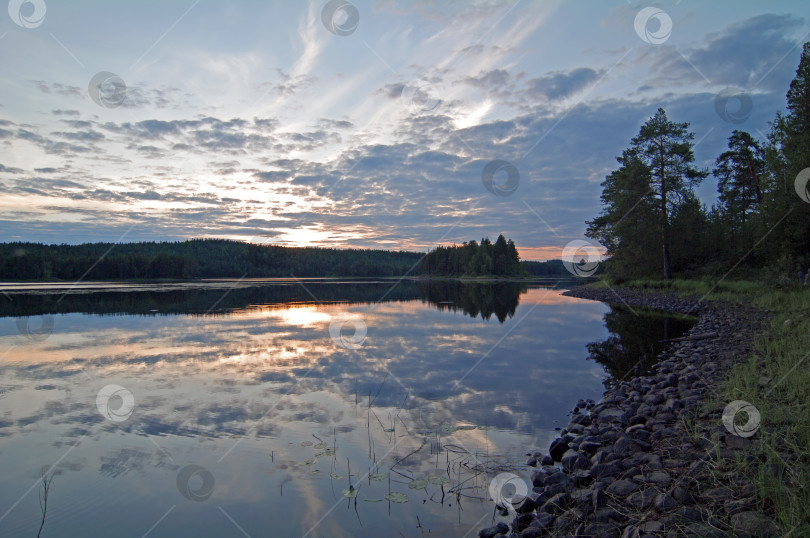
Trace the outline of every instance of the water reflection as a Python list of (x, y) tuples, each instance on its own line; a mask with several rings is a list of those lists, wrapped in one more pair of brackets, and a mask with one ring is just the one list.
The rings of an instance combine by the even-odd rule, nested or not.
[(658, 359), (658, 355), (666, 348), (668, 340), (681, 336), (693, 326), (697, 319), (689, 316), (679, 316), (657, 311), (641, 309), (633, 309), (620, 305), (610, 305), (611, 310), (604, 315), (605, 326), (611, 333), (606, 339), (589, 343), (587, 347), (589, 354), (588, 359), (603, 365), (606, 371), (605, 386), (609, 387), (617, 381), (631, 375), (646, 375)]
[[(250, 535), (373, 536), (392, 534), (463, 535), (493, 510), (486, 491), (494, 470), (511, 469), (528, 480), (531, 472), (521, 465), (527, 448), (545, 449), (577, 398), (599, 398), (604, 368), (586, 358), (585, 345), (608, 336), (601, 317), (609, 310), (604, 304), (562, 296), (561, 290), (522, 285), (488, 289), (480, 284), (402, 282), (378, 303), (394, 282), (346, 282), (216, 285), (201, 289), (107, 291), (64, 295), (9, 293), (0, 322), (0, 447), (4, 484), (0, 497), (0, 535), (31, 535), (40, 518), (34, 485), (44, 464), (59, 472), (52, 489), (46, 528), (64, 535), (241, 535), (237, 525)], [(108, 420), (98, 410), (98, 394), (111, 384), (123, 386), (134, 398), (133, 414), (123, 421)], [(369, 330), (357, 350), (338, 346), (328, 332), (332, 321), (347, 315), (362, 318)], [(53, 332), (37, 340), (20, 335), (14, 315), (54, 315)], [(191, 464), (203, 468), (209, 474), (181, 472)], [(109, 400), (114, 410), (124, 402)]]
[[(28, 317), (77, 312), (100, 314), (210, 314), (235, 312), (256, 305), (287, 305), (299, 303), (376, 303), (383, 299), (387, 302), (420, 299), (442, 310), (460, 311), (470, 316), (488, 320), (494, 314), (501, 323), (514, 316), (521, 294), (527, 291), (528, 283), (504, 282), (491, 284), (478, 282), (402, 280), (361, 281), (355, 280), (297, 280), (285, 279), (269, 281), (272, 285), (259, 286), (256, 281), (242, 282), (208, 282), (202, 289), (180, 284), (168, 285), (129, 285), (111, 289), (109, 285), (100, 285), (99, 289), (87, 286), (62, 290), (53, 288), (54, 285), (26, 290), (19, 285), (0, 285), (0, 291), (6, 291), (1, 299), (3, 307), (0, 316)], [(15, 296), (23, 300), (14, 301)]]

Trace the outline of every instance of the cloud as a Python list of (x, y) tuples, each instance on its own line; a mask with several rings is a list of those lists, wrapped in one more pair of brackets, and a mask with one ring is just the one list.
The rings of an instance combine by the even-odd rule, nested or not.
[(604, 74), (604, 70), (595, 70), (584, 66), (567, 72), (557, 72), (526, 81), (526, 89), (523, 94), (535, 101), (564, 99), (576, 93), (595, 82)]
[[(721, 31), (709, 34), (704, 42), (687, 48), (676, 49), (673, 45), (647, 49), (641, 60), (650, 62), (651, 70), (656, 76), (653, 80), (654, 86), (668, 88), (689, 83), (705, 83), (707, 78), (712, 84), (736, 86), (750, 91), (764, 89), (784, 92), (784, 81), (789, 80), (794, 73), (800, 51), (796, 46), (797, 31), (804, 29), (805, 19), (792, 15), (762, 14), (731, 25)], [(788, 55), (792, 49), (795, 55)]]

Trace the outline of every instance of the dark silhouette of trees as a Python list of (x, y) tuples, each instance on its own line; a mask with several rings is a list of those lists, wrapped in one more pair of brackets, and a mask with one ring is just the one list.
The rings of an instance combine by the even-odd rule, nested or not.
[(31, 243), (12, 243), (0, 244), (0, 280), (65, 280), (158, 279), (323, 276), (399, 276), (407, 273), (420, 259), (421, 253), (350, 249), (296, 248), (258, 245), (226, 240), (196, 239), (183, 242), (148, 242), (123, 244), (97, 243), (77, 245), (47, 245)]
[(804, 45), (798, 69), (787, 93), (787, 112), (776, 114), (766, 140), (759, 141), (745, 131), (733, 130), (728, 140), (728, 149), (718, 156), (712, 172), (718, 183), (719, 201), (708, 210), (696, 198), (692, 188), (708, 174), (693, 167), (693, 135), (688, 130), (688, 124), (671, 122), (661, 108), (641, 127), (639, 133), (618, 159), (620, 167), (607, 176), (602, 184), (602, 212), (588, 223), (587, 235), (607, 248), (606, 269), (611, 276), (620, 278), (651, 277), (660, 272), (654, 268), (663, 266), (663, 278), (670, 278), (673, 274), (726, 273), (732, 269), (763, 271), (787, 283), (798, 268), (805, 270), (810, 264), (810, 193), (797, 178), (803, 169), (810, 167), (810, 46), (809, 42)]
[(517, 249), (513, 241), (506, 239), (501, 233), (494, 244), (487, 238), (483, 238), (479, 244), (475, 241), (465, 242), (461, 246), (439, 247), (429, 252), (420, 263), (416, 270), (418, 274), (441, 276), (520, 276), (523, 272)]

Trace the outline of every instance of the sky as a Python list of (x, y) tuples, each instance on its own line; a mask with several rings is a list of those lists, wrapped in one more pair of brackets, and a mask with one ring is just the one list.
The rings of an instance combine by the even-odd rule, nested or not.
[[(803, 41), (810, 40), (810, 4), (802, 1), (673, 2), (482, 0), (460, 1), (333, 1), (295, 2), (184, 0), (161, 1), (10, 0), (0, 23), (0, 240), (57, 243), (157, 241), (210, 237), (283, 245), (419, 250), (502, 234), (514, 240), (523, 259), (559, 258), (567, 243), (584, 240), (585, 222), (600, 213), (600, 185), (642, 124), (662, 106), (673, 121), (688, 122), (694, 135), (697, 166), (710, 169), (734, 129), (744, 129), (762, 141), (795, 73)], [(716, 182), (710, 176), (696, 191), (706, 204), (715, 202)]]

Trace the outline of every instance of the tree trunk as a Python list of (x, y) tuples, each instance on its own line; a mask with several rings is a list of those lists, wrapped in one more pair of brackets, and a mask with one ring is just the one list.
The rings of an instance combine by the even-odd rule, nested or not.
[(661, 237), (663, 256), (663, 260), (664, 278), (667, 280), (671, 279), (669, 241), (668, 226), (667, 201), (667, 194), (665, 170), (665, 166), (663, 152), (663, 144), (659, 145), (660, 157), (660, 186), (661, 208)]

